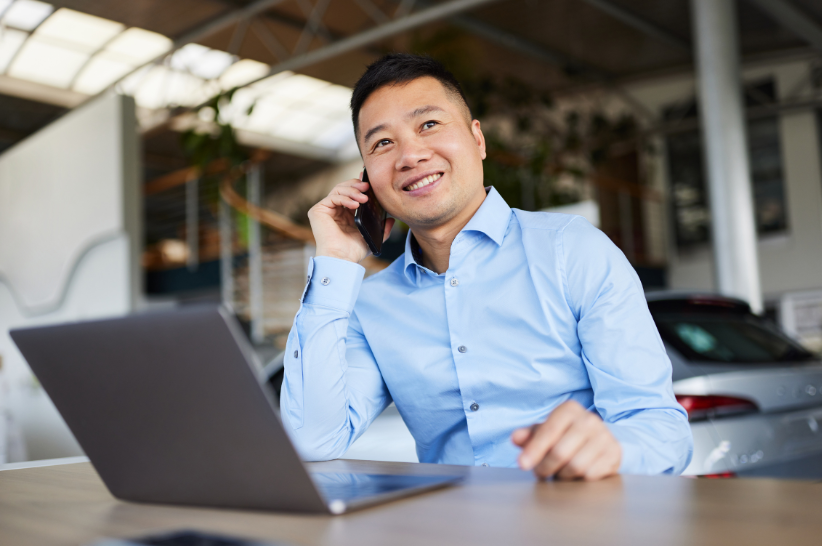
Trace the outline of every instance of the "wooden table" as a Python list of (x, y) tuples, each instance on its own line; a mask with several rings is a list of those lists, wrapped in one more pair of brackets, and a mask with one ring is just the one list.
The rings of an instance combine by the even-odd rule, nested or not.
[(339, 460), (311, 465), (314, 470), (388, 473), (411, 471), (423, 474), (467, 472), (466, 483), (341, 516), (310, 516), (137, 504), (119, 501), (110, 495), (89, 463), (0, 471), (0, 546), (84, 545), (102, 536), (129, 537), (184, 527), (299, 545), (385, 546), (390, 545), (530, 545), (622, 544), (634, 546), (665, 544), (722, 545), (822, 545), (822, 484), (758, 479), (708, 480), (673, 477), (624, 476), (593, 483), (571, 482), (536, 482), (530, 474), (511, 469), (453, 467), (434, 465)]

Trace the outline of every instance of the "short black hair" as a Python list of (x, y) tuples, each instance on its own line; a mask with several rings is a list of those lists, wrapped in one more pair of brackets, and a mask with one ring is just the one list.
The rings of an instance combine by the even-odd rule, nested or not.
[(387, 85), (402, 84), (424, 77), (431, 77), (437, 80), (442, 84), (450, 98), (455, 98), (464, 104), (470, 118), (470, 108), (457, 78), (439, 62), (427, 56), (404, 53), (392, 53), (384, 56), (367, 67), (365, 72), (355, 85), (350, 104), (352, 112), (352, 119), (356, 137), (359, 138), (359, 128), (358, 115), (363, 105), (369, 96), (379, 89)]

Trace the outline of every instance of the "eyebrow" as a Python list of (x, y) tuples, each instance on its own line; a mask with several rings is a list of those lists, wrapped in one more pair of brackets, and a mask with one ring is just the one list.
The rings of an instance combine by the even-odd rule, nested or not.
[[(433, 105), (428, 105), (417, 108), (405, 116), (408, 120), (434, 111), (441, 112), (445, 112), (445, 110), (440, 107)], [(376, 133), (386, 128), (386, 124), (379, 124), (368, 131), (363, 138), (363, 143), (368, 143), (371, 137)]]

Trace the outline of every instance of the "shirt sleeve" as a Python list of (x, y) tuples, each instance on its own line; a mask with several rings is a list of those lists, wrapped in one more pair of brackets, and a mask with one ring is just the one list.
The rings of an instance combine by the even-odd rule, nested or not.
[(567, 225), (560, 239), (564, 259), (567, 299), (578, 321), (578, 332), (583, 358), (594, 394), (594, 407), (623, 448), (620, 472), (638, 474), (681, 473), (690, 462), (693, 448), (692, 436), (686, 413), (674, 397), (671, 378), (671, 364), (648, 308), (638, 276), (623, 254), (606, 235), (583, 219), (577, 217)]
[(340, 457), (392, 400), (354, 312), (354, 307), (364, 275), (364, 268), (352, 262), (326, 257), (316, 257), (309, 262), (308, 280), (301, 304), (288, 338), (284, 362), (285, 372), (280, 401), (281, 419), (304, 460), (327, 460)]

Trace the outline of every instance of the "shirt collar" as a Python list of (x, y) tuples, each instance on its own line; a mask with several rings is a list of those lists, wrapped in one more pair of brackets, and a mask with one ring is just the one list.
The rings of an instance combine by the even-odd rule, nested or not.
[[(461, 232), (471, 231), (483, 233), (499, 246), (502, 244), (511, 218), (511, 209), (493, 186), (487, 186), (486, 190), (487, 196), (477, 211)], [(410, 230), (406, 239), (404, 258), (404, 274), (413, 283), (417, 284), (419, 273), (418, 268), (414, 267), (419, 265), (420, 249)]]

